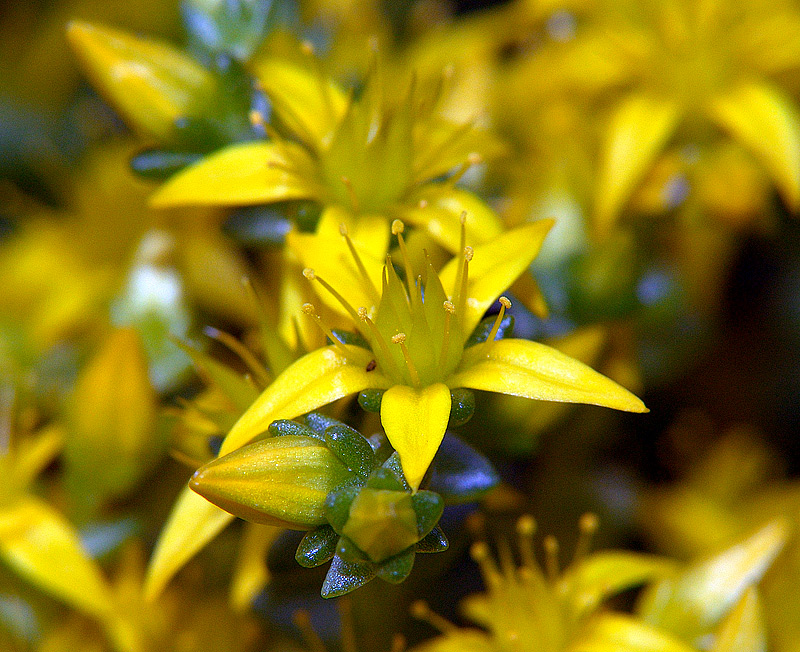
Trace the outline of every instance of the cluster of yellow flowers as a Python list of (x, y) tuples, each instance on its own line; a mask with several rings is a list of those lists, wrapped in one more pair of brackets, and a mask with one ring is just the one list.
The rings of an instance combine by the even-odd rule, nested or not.
[[(340, 646), (347, 652), (409, 649), (529, 652), (792, 652), (799, 649), (798, 491), (755, 426), (727, 431), (729, 421), (693, 411), (698, 359), (712, 349), (725, 352), (725, 289), (746, 237), (776, 242), (800, 203), (800, 9), (793, 0), (514, 0), (473, 10), (438, 0), (396, 3), (373, 0), (183, 0), (175, 17), (152, 0), (121, 7), (71, 0), (41, 11), (13, 9), (2, 34), (29, 54), (0, 66), (3, 149), (10, 173), (0, 186), (0, 647), (17, 651), (296, 650), (292, 611), (315, 652), (329, 639), (329, 604), (350, 593)], [(516, 549), (501, 530), (528, 510), (567, 541), (577, 513), (599, 510), (611, 549), (588, 553), (599, 518), (582, 516), (573, 560), (561, 570), (558, 539), (546, 536), (539, 566), (532, 517), (516, 519)], [(477, 510), (498, 532), (466, 549)], [(463, 617), (482, 629), (450, 623), (459, 601)], [(741, 396), (714, 396), (722, 411)], [(652, 552), (625, 550), (632, 540)]]

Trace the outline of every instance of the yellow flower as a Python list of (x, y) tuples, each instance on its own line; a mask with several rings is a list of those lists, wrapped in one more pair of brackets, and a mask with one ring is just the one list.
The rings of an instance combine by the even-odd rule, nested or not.
[[(640, 412), (647, 411), (641, 401), (623, 388), (575, 360), (545, 345), (521, 339), (494, 340), (510, 302), (501, 296), (501, 309), (491, 329), (472, 347), (469, 339), (486, 310), (493, 304), (499, 294), (525, 270), (535, 256), (552, 222), (542, 221), (517, 228), (474, 248), (465, 246), (465, 229), (462, 225), (461, 243), (464, 254), (449, 262), (438, 275), (429, 261), (419, 275), (409, 264), (400, 221), (392, 225), (405, 261), (406, 283), (401, 280), (391, 264), (387, 263), (377, 284), (374, 261), (361, 256), (344, 228), (341, 235), (352, 255), (352, 264), (335, 271), (340, 260), (334, 255), (328, 257), (331, 282), (309, 267), (303, 274), (320, 284), (340, 305), (364, 340), (362, 344), (342, 343), (330, 332), (331, 345), (309, 353), (290, 366), (267, 388), (231, 430), (223, 444), (221, 454), (240, 447), (265, 431), (274, 419), (290, 418), (320, 407), (339, 398), (368, 389), (384, 390), (380, 406), (381, 421), (390, 441), (399, 454), (407, 480), (414, 489), (418, 488), (446, 430), (451, 410), (451, 389), (470, 388), (545, 400), (588, 403)], [(310, 303), (304, 310), (322, 325)]]
[[(454, 185), (471, 166), (499, 149), (495, 141), (469, 124), (457, 125), (437, 115), (437, 94), (422, 94), (412, 81), (404, 92), (388, 92), (379, 67), (374, 65), (357, 100), (324, 74), (308, 47), (302, 64), (274, 58), (262, 58), (253, 62), (253, 72), (272, 103), (276, 121), (292, 134), (289, 141), (267, 125), (271, 141), (238, 143), (209, 156), (172, 177), (152, 198), (152, 206), (163, 208), (185, 205), (249, 205), (301, 199), (317, 201), (324, 207), (340, 207), (355, 217), (382, 215), (384, 225), (395, 218), (425, 229), (434, 240), (452, 252), (458, 251), (459, 216), (464, 209), (474, 216), (469, 235), (473, 241), (482, 241), (501, 231), (501, 224), (491, 209), (473, 194)], [(445, 183), (433, 181), (455, 169), (454, 175)], [(263, 116), (252, 114), (254, 123), (263, 123)]]
[(595, 215), (599, 232), (608, 230), (659, 154), (680, 129), (700, 147), (717, 127), (748, 151), (759, 161), (792, 211), (800, 207), (800, 114), (797, 106), (779, 85), (780, 74), (800, 68), (800, 55), (795, 45), (800, 28), (800, 14), (794, 5), (777, 0), (746, 2), (734, 0), (697, 4), (688, 0), (670, 0), (643, 4), (618, 2), (604, 14), (595, 46), (605, 53), (603, 62), (616, 70), (610, 83), (630, 88), (615, 105), (605, 134), (596, 196)]

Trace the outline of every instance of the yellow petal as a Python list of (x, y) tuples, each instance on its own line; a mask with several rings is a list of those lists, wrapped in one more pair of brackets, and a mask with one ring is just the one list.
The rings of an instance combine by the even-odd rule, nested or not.
[(635, 94), (623, 100), (611, 118), (606, 134), (602, 150), (598, 184), (596, 190), (595, 227), (602, 234), (608, 232), (614, 225), (622, 208), (673, 132), (680, 117), (680, 112), (677, 105), (669, 101), (643, 95)]
[(276, 59), (261, 59), (254, 62), (253, 71), (263, 89), (269, 97), (275, 112), (287, 127), (309, 145), (319, 147), (335, 127), (344, 113), (347, 103), (347, 95), (334, 83), (317, 72), (299, 66), (288, 61)]
[(367, 388), (384, 388), (389, 386), (389, 381), (377, 371), (366, 372), (366, 368), (373, 358), (371, 352), (354, 346), (347, 347), (350, 354), (348, 359), (332, 345), (311, 352), (298, 360), (277, 377), (273, 383), (264, 391), (233, 427), (222, 444), (220, 456), (247, 444), (258, 435), (266, 431), (271, 422), (278, 419), (290, 419)]
[(462, 387), (495, 392), (541, 400), (593, 404), (631, 412), (647, 412), (646, 408), (640, 399), (616, 383), (582, 363), (548, 346), (535, 342), (518, 339), (505, 339), (467, 349), (459, 371), (447, 380), (449, 387)]
[[(248, 205), (296, 199), (314, 199), (318, 194), (318, 189), (313, 181), (305, 171), (313, 168), (305, 151), (297, 145), (285, 142), (278, 144), (271, 142), (248, 142), (232, 145), (208, 156), (170, 178), (151, 198), (151, 206), (155, 208), (166, 208), (178, 206), (217, 205)], [(301, 172), (297, 173), (287, 171), (286, 165)]]
[[(554, 221), (549, 219), (526, 224), (506, 232), (486, 243), (473, 247), (473, 259), (469, 264), (469, 274), (467, 311), (462, 321), (464, 335), (469, 336), (492, 303), (527, 269), (538, 253), (544, 240)], [(446, 265), (439, 275), (446, 291), (453, 293), (458, 267), (462, 260), (457, 256)]]
[(694, 652), (694, 648), (668, 634), (636, 620), (626, 615), (610, 613), (605, 613), (591, 621), (581, 633), (579, 641), (567, 647), (568, 652)]
[(800, 209), (800, 116), (794, 103), (777, 88), (767, 84), (751, 82), (740, 85), (729, 93), (714, 100), (710, 107), (711, 114), (723, 128), (731, 132), (733, 137), (753, 152), (766, 168), (789, 206), (794, 210)]
[(749, 587), (759, 582), (787, 541), (788, 535), (788, 523), (782, 519), (775, 519), (745, 540), (708, 559), (693, 564), (679, 576), (651, 585), (641, 597), (638, 612), (642, 619), (675, 633), (685, 639), (689, 640), (707, 633), (736, 605)]
[(158, 597), (171, 579), (185, 564), (189, 560), (215, 537), (235, 517), (210, 503), (187, 487), (185, 487), (178, 498), (161, 532), (149, 564), (144, 584), (144, 595), (146, 600), (151, 601)]
[(764, 652), (768, 649), (765, 631), (765, 627), (756, 589), (752, 587), (746, 591), (737, 605), (725, 619), (718, 633), (712, 652)]
[(65, 429), (62, 425), (55, 423), (47, 426), (38, 433), (35, 439), (24, 439), (17, 444), (11, 471), (11, 477), (6, 479), (7, 485), (24, 490), (53, 459), (61, 452), (65, 438)]
[(396, 385), (388, 389), (383, 395), (380, 414), (383, 427), (390, 442), (398, 453), (407, 480), (413, 489), (417, 489), (443, 439), (449, 418), (451, 407), (451, 400), (449, 388), (440, 382), (418, 390), (407, 386)]
[(65, 451), (68, 476), (77, 483), (76, 489), (83, 492), (104, 494), (119, 494), (129, 489), (158, 457), (164, 445), (157, 437), (156, 422), (157, 398), (149, 379), (147, 362), (142, 342), (137, 332), (132, 327), (114, 330), (77, 380), (71, 404), (71, 414)]
[(194, 107), (199, 107), (209, 99), (214, 89), (213, 76), (189, 56), (166, 43), (137, 37), (111, 28), (80, 22), (71, 22), (67, 29), (68, 39), (87, 73), (99, 90), (133, 127), (145, 134), (165, 140), (171, 136), (175, 120), (189, 114)]
[[(377, 305), (382, 281), (382, 273), (390, 235), (386, 217), (372, 215), (355, 221), (349, 213), (337, 207), (333, 207), (324, 211), (316, 235), (292, 231), (287, 234), (287, 244), (305, 267), (313, 268), (316, 274), (334, 287), (355, 310), (363, 306), (368, 308)], [(365, 269), (369, 284), (359, 270), (354, 258), (340, 231), (340, 225), (358, 224), (350, 235), (354, 246)], [(347, 316), (347, 311), (337, 299), (321, 287), (316, 286), (317, 293), (324, 304), (339, 314)]]
[(415, 652), (496, 652), (497, 647), (490, 636), (480, 630), (467, 628), (458, 628), (443, 635), (430, 639), (414, 647)]
[(466, 212), (466, 230), (467, 242), (472, 245), (482, 244), (500, 235), (503, 229), (501, 221), (492, 208), (473, 193), (459, 188), (443, 187), (435, 186), (417, 194), (411, 198), (411, 205), (396, 212), (398, 218), (420, 228), (424, 228), (437, 243), (452, 253), (458, 253), (461, 228), (460, 220), (462, 213)]
[(251, 523), (247, 523), (239, 557), (235, 569), (230, 592), (230, 603), (233, 610), (240, 613), (248, 610), (253, 600), (270, 580), (270, 575), (266, 562), (267, 554), (272, 544), (284, 530), (273, 526)]
[(31, 496), (27, 496), (10, 508), (0, 510), (0, 557), (19, 574), (42, 589), (64, 601), (73, 607), (100, 618), (109, 617), (111, 610), (111, 595), (98, 567), (81, 546), (77, 533), (64, 517), (44, 502)]

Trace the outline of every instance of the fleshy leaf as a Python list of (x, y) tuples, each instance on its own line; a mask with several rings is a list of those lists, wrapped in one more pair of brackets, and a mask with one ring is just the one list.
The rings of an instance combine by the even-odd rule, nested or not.
[(413, 568), (415, 557), (415, 552), (414, 548), (410, 548), (405, 551), (395, 556), (388, 559), (379, 566), (377, 573), (378, 577), (387, 582), (394, 584), (398, 584), (404, 581), (408, 576)]
[(339, 597), (348, 593), (367, 583), (375, 577), (376, 572), (374, 564), (368, 562), (360, 563), (346, 562), (336, 555), (333, 560), (322, 587), (321, 594), (323, 598)]
[(488, 460), (457, 437), (447, 433), (433, 461), (429, 486), (430, 490), (440, 494), (448, 504), (468, 502), (478, 499), (500, 482), (500, 477)]
[(739, 86), (729, 93), (714, 100), (709, 109), (715, 119), (762, 162), (771, 175), (788, 205), (795, 211), (800, 207), (800, 115), (791, 100), (775, 87), (766, 83), (748, 82)]
[[(472, 332), (487, 310), (497, 299), (527, 269), (538, 253), (545, 237), (554, 223), (550, 218), (527, 224), (505, 232), (487, 243), (473, 247), (473, 257), (469, 265), (469, 276), (466, 313), (463, 318), (462, 326), (464, 334)], [(458, 268), (461, 263), (460, 257), (455, 257), (443, 269), (439, 275), (444, 288), (453, 294)]]
[(287, 171), (287, 165), (293, 169), (310, 166), (308, 155), (297, 145), (290, 143), (246, 142), (232, 145), (210, 155), (173, 176), (151, 197), (151, 206), (155, 208), (166, 208), (180, 206), (250, 205), (297, 199), (315, 199), (319, 194), (319, 188), (305, 176)]
[(66, 519), (44, 502), (32, 496), (26, 496), (9, 508), (0, 509), (0, 557), (12, 568), (29, 581), (74, 607), (91, 615), (104, 619), (111, 615), (111, 595), (98, 567), (82, 548), (78, 535)]
[(306, 529), (326, 523), (323, 511), (327, 494), (351, 478), (353, 474), (324, 443), (313, 437), (287, 435), (265, 439), (237, 449), (206, 464), (195, 473), (188, 486), (219, 507), (248, 521), (297, 529)]
[(390, 387), (384, 394), (381, 405), (381, 421), (389, 441), (398, 453), (406, 479), (414, 491), (418, 488), (444, 436), (448, 421), (451, 407), (450, 390), (442, 383), (437, 383), (418, 390), (407, 386), (397, 385)]
[(646, 408), (640, 399), (616, 383), (582, 363), (548, 346), (535, 342), (518, 339), (499, 340), (467, 349), (459, 371), (446, 381), (453, 387), (464, 387), (541, 400), (598, 405), (631, 412), (647, 412)]
[(420, 553), (432, 553), (441, 552), (448, 549), (449, 545), (447, 538), (441, 528), (437, 525), (420, 541), (416, 545), (416, 551)]
[(67, 34), (70, 44), (89, 75), (102, 93), (138, 131), (155, 136), (163, 141), (169, 139), (173, 132), (175, 120), (200, 107), (211, 98), (215, 86), (213, 76), (190, 57), (166, 43), (145, 39), (110, 28), (76, 21), (69, 24)]
[(244, 445), (266, 430), (271, 422), (277, 419), (290, 419), (314, 410), (345, 396), (370, 388), (388, 387), (390, 382), (377, 371), (367, 372), (366, 367), (372, 359), (372, 354), (357, 347), (349, 347), (349, 357), (345, 358), (333, 345), (312, 352), (299, 359), (274, 380), (233, 427), (222, 445), (221, 454), (225, 454)]
[(677, 105), (667, 100), (636, 93), (622, 101), (611, 118), (602, 150), (598, 184), (596, 189), (595, 226), (601, 234), (610, 231), (616, 221), (623, 206), (673, 132), (681, 115)]
[(330, 525), (325, 525), (308, 532), (303, 538), (298, 546), (295, 556), (296, 561), (302, 566), (308, 568), (314, 568), (332, 559), (335, 553), (339, 536)]
[(777, 520), (770, 523), (744, 541), (711, 558), (692, 565), (677, 577), (668, 579), (653, 585), (642, 595), (638, 610), (642, 619), (689, 640), (707, 633), (739, 601), (746, 590), (760, 580), (784, 545), (788, 535), (788, 527), (785, 521)]
[(343, 424), (328, 427), (325, 433), (325, 441), (328, 447), (350, 470), (366, 479), (375, 464), (375, 456), (372, 448), (367, 439), (357, 431)]
[(144, 586), (144, 597), (151, 602), (158, 597), (171, 579), (185, 564), (189, 560), (216, 536), (235, 517), (210, 503), (187, 486), (181, 492), (161, 532), (147, 570)]

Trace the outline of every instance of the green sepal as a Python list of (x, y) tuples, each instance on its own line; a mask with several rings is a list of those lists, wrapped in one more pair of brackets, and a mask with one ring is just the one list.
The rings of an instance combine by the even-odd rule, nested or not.
[[(496, 320), (496, 316), (490, 316), (483, 319), (478, 325), (465, 343), (465, 348), (473, 346), (482, 343), (486, 341), (493, 327)], [(506, 314), (501, 321), (495, 339), (503, 339), (509, 337), (513, 334), (514, 324), (514, 315)]]
[(404, 551), (388, 559), (379, 565), (377, 572), (378, 577), (387, 582), (394, 584), (398, 584), (404, 581), (410, 573), (413, 567), (415, 559), (415, 551), (413, 546)]
[(380, 413), (382, 398), (385, 391), (386, 390), (370, 388), (362, 391), (358, 394), (358, 402), (362, 409), (368, 412), (376, 413)]
[(319, 440), (324, 441), (324, 436), (303, 424), (296, 421), (282, 419), (274, 421), (269, 425), (268, 430), (271, 437), (290, 436), (296, 436), (311, 437)]
[(452, 405), (448, 425), (448, 427), (457, 427), (466, 424), (472, 417), (474, 413), (476, 404), (474, 392), (466, 388), (455, 388), (450, 391)]
[[(399, 455), (395, 450), (382, 465), (381, 468), (373, 472), (373, 476), (379, 484), (371, 485), (374, 488), (384, 488), (392, 490), (398, 490), (411, 491), (411, 487), (406, 480), (400, 460)], [(399, 486), (395, 484), (388, 486), (384, 486), (379, 483), (388, 482), (389, 474), (397, 482), (399, 482)], [(378, 473), (382, 469), (388, 470), (390, 474)]]
[(314, 568), (332, 559), (335, 554), (339, 536), (330, 525), (323, 525), (306, 533), (298, 546), (295, 554), (295, 558), (298, 564), (306, 568)]
[(357, 431), (343, 424), (328, 427), (325, 431), (325, 442), (329, 449), (353, 472), (366, 479), (375, 465), (375, 456), (369, 441)]
[(338, 556), (334, 556), (331, 566), (327, 574), (321, 590), (321, 597), (330, 598), (342, 596), (362, 586), (373, 579), (376, 575), (375, 565), (371, 563), (358, 563), (346, 562)]
[(296, 420), (309, 428), (321, 438), (324, 439), (324, 434), (326, 429), (332, 426), (341, 425), (341, 422), (318, 412), (311, 412)]
[(333, 529), (337, 532), (341, 532), (348, 520), (351, 505), (362, 487), (358, 484), (348, 484), (331, 492), (327, 495), (324, 507), (324, 514)]
[[(369, 344), (360, 334), (341, 329), (332, 329), (331, 332), (340, 342), (346, 345), (351, 345), (370, 350)], [(328, 338), (327, 342), (333, 344)]]
[(416, 552), (425, 554), (430, 553), (435, 553), (444, 551), (449, 548), (449, 542), (440, 526), (437, 525), (421, 540), (416, 544)]
[(338, 540), (336, 547), (336, 555), (346, 562), (355, 563), (372, 563), (368, 556), (347, 536), (341, 536)]
[(447, 504), (460, 504), (477, 500), (500, 483), (500, 478), (490, 461), (457, 437), (450, 433), (446, 434), (432, 463), (428, 488), (441, 496)]
[(410, 491), (400, 479), (394, 470), (385, 467), (381, 467), (373, 472), (368, 479), (366, 485), (369, 489), (395, 491)]
[(438, 523), (443, 513), (444, 507), (444, 502), (441, 496), (434, 492), (425, 490), (421, 490), (411, 496), (412, 505), (417, 518), (417, 527), (419, 536), (423, 537), (429, 533)]
[(148, 149), (133, 156), (129, 162), (130, 168), (135, 174), (146, 179), (161, 181), (165, 180), (177, 172), (201, 159), (203, 155), (193, 152), (185, 152), (156, 149)]

